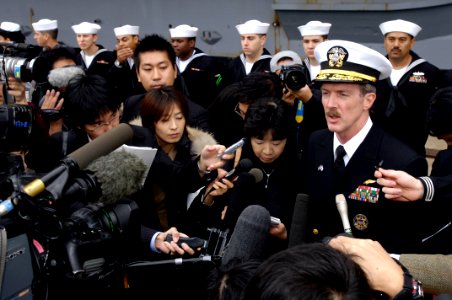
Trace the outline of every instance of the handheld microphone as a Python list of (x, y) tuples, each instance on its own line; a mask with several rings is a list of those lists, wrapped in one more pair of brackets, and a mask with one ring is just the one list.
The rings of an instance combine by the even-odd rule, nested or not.
[(309, 195), (305, 194), (297, 194), (293, 212), (293, 216), (289, 234), (288, 245), (290, 247), (301, 244), (307, 242), (308, 212)]
[(352, 231), (351, 228), (348, 217), (348, 212), (347, 203), (344, 195), (343, 194), (340, 194), (336, 195), (336, 203), (337, 209), (340, 215), (344, 230), (345, 233), (350, 236), (353, 237)]
[(23, 191), (30, 197), (34, 197), (47, 189), (52, 195), (54, 199), (60, 199), (63, 190), (72, 172), (84, 169), (93, 161), (98, 158), (111, 152), (128, 141), (133, 137), (133, 130), (129, 124), (122, 123), (68, 155), (62, 160), (62, 164), (51, 171), (39, 179), (36, 179), (23, 187)]

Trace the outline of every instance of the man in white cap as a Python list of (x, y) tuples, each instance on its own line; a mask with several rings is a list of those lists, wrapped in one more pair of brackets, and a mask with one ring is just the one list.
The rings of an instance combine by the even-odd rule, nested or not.
[(205, 108), (213, 101), (219, 92), (223, 72), (227, 61), (223, 58), (209, 56), (200, 49), (196, 47), (196, 40), (198, 28), (183, 24), (169, 29), (171, 39), (171, 43), (177, 57), (176, 62), (179, 71), (187, 88), (191, 100), (196, 102)]
[(97, 43), (98, 37), (98, 33), (101, 28), (101, 26), (97, 24), (88, 22), (84, 22), (71, 26), (76, 35), (76, 39), (81, 51), (77, 54), (77, 65), (82, 66), (87, 74), (97, 74), (103, 76), (107, 76), (110, 69), (114, 63), (115, 59), (115, 55), (113, 52), (106, 49), (101, 45)]
[(25, 41), (25, 37), (21, 31), (20, 25), (16, 23), (5, 21), (6, 22), (1, 22), (0, 27), (0, 42), (7, 42), (24, 43)]
[(271, 55), (269, 51), (265, 49), (265, 45), (267, 38), (267, 32), (270, 24), (261, 22), (258, 20), (249, 20), (244, 23), (236, 25), (236, 29), (240, 35), (242, 51), (240, 55), (232, 60), (228, 68), (228, 72), (227, 85), (242, 80), (244, 77), (252, 72), (270, 72), (270, 65)]
[(34, 38), (38, 46), (42, 47), (43, 50), (50, 49), (60, 46), (61, 43), (57, 41), (58, 35), (58, 21), (56, 20), (44, 19), (40, 19), (39, 21), (32, 23), (32, 25), (34, 32)]
[(442, 86), (442, 75), (439, 69), (417, 55), (412, 49), (415, 44), (417, 35), (421, 30), (420, 26), (411, 22), (399, 19), (381, 23), (379, 27), (384, 37), (384, 44), (388, 58), (392, 66), (392, 75), (378, 84), (378, 94), (373, 117), (389, 132), (406, 143), (420, 154), (426, 156), (425, 145), (429, 132), (427, 120), (431, 97), (438, 87)]
[(316, 46), (320, 43), (328, 39), (329, 32), (331, 27), (331, 23), (326, 23), (319, 21), (310, 21), (304, 25), (299, 26), (298, 29), (300, 32), (302, 39), (302, 44), (306, 57), (302, 60), (305, 66), (307, 71), (309, 82), (315, 79), (320, 69), (320, 65), (315, 57), (314, 52)]
[[(375, 168), (381, 166), (385, 168), (404, 170), (415, 176), (424, 176), (427, 172), (427, 163), (425, 159), (399, 140), (388, 134), (370, 118), (370, 111), (376, 99), (376, 83), (388, 77), (391, 72), (391, 66), (388, 60), (379, 52), (354, 42), (339, 40), (328, 40), (318, 45), (315, 50), (315, 55), (322, 67), (315, 80), (319, 85), (322, 92), (322, 101), (328, 128), (312, 132), (307, 151), (307, 158), (304, 170), (306, 177), (300, 182), (307, 184), (304, 192), (309, 195), (308, 227), (306, 232), (308, 241), (319, 241), (326, 237), (333, 237), (341, 233), (349, 233), (358, 238), (367, 238), (379, 241), (389, 253), (415, 253), (420, 242), (418, 234), (420, 209), (410, 203), (388, 202), (374, 178)], [(347, 208), (338, 212), (337, 206)]]
[(114, 28), (114, 32), (116, 39), (115, 54), (116, 52), (116, 59), (110, 71), (109, 76), (113, 85), (114, 85), (121, 98), (124, 101), (130, 96), (144, 93), (145, 91), (142, 85), (138, 80), (134, 60), (134, 52), (140, 41), (140, 27), (133, 25), (124, 25), (119, 27)]

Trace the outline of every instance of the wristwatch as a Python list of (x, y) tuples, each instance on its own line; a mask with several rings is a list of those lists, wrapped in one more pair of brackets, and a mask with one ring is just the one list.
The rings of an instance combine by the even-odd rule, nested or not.
[(394, 300), (411, 300), (424, 299), (424, 294), (422, 285), (421, 281), (418, 280), (413, 277), (409, 272), (407, 268), (402, 265), (399, 261), (395, 260), (402, 268), (403, 272), (404, 279), (403, 288), (393, 299)]

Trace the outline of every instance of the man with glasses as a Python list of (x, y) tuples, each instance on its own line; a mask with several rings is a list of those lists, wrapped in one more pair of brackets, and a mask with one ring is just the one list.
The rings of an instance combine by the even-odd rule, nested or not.
[[(80, 75), (71, 80), (66, 89), (63, 109), (65, 114), (69, 129), (68, 131), (61, 131), (50, 136), (47, 146), (46, 159), (46, 167), (49, 171), (54, 168), (62, 158), (115, 127), (120, 124), (121, 112), (120, 107), (121, 99), (109, 89), (106, 79), (98, 75)], [(134, 138), (128, 143), (135, 146), (149, 146), (150, 133), (147, 129), (136, 126), (132, 126), (134, 133)], [(44, 172), (47, 170), (39, 170)]]

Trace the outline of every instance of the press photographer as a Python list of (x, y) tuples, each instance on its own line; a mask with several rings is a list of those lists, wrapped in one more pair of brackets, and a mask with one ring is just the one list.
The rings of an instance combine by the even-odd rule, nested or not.
[(319, 129), (326, 128), (326, 121), (321, 100), (321, 92), (314, 84), (310, 78), (309, 72), (298, 55), (295, 51), (285, 50), (279, 52), (272, 57), (270, 65), (272, 71), (279, 75), (284, 84), (282, 100), (292, 107), (294, 119), (294, 125), (296, 129), (296, 146), (298, 155), (300, 161), (303, 150), (306, 149), (309, 137), (312, 132)]

